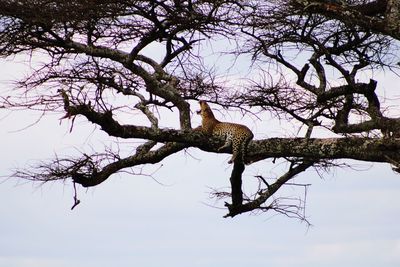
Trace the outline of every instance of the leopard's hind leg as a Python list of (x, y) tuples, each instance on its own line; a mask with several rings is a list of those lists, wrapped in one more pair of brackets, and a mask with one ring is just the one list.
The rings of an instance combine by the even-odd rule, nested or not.
[(241, 158), (240, 155), (242, 153), (241, 149), (241, 145), (240, 141), (235, 139), (232, 144), (232, 156), (230, 160), (228, 162), (229, 164), (233, 163), (236, 159)]

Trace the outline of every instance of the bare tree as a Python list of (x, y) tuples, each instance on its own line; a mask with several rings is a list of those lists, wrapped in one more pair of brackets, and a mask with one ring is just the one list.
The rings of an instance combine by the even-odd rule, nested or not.
[[(361, 80), (360, 75), (376, 69), (396, 71), (398, 66), (399, 12), (398, 2), (389, 0), (343, 2), (314, 0), (234, 1), (167, 1), (163, 0), (141, 1), (126, 0), (88, 1), (49, 1), (37, 0), (9, 1), (0, 2), (0, 54), (5, 57), (21, 54), (43, 58), (45, 64), (19, 83), (18, 89), (22, 94), (2, 97), (2, 107), (11, 109), (16, 107), (41, 109), (46, 112), (63, 111), (65, 120), (82, 116), (112, 137), (143, 140), (134, 153), (125, 157), (110, 149), (77, 158), (57, 158), (36, 168), (17, 171), (14, 176), (37, 181), (68, 180), (86, 187), (96, 186), (118, 172), (135, 166), (160, 162), (165, 158), (186, 148), (195, 147), (215, 154), (224, 141), (208, 136), (191, 123), (190, 100), (206, 100), (227, 108), (234, 107), (247, 111), (276, 114), (280, 119), (296, 120), (299, 126), (308, 128), (305, 135), (288, 138), (270, 138), (250, 142), (248, 157), (252, 162), (280, 158), (289, 161), (289, 170), (271, 183), (259, 175), (260, 186), (250, 197), (242, 191), (242, 174), (246, 167), (240, 162), (234, 162), (231, 177), (231, 192), (213, 192), (216, 197), (232, 199), (226, 204), (230, 218), (244, 212), (272, 210), (302, 219), (301, 204), (288, 204), (285, 198), (276, 197), (279, 189), (297, 175), (311, 167), (322, 168), (333, 166), (336, 159), (351, 159), (373, 162), (388, 162), (397, 170), (400, 165), (399, 118), (386, 115), (376, 91), (379, 82), (373, 79)], [(255, 78), (241, 88), (233, 88), (214, 83), (211, 71), (202, 66), (202, 56), (196, 48), (214, 38), (237, 42), (237, 49), (228, 52), (235, 55), (251, 54), (254, 66), (260, 66), (266, 73), (260, 77), (271, 77), (271, 73), (281, 73), (281, 78), (277, 81)], [(180, 125), (174, 128), (160, 127), (166, 110), (174, 110)], [(311, 138), (311, 134), (318, 134), (318, 128), (328, 129), (332, 134), (332, 138)], [(145, 49), (157, 48), (161, 56), (149, 56)], [(129, 114), (138, 119), (126, 121), (123, 114)]]

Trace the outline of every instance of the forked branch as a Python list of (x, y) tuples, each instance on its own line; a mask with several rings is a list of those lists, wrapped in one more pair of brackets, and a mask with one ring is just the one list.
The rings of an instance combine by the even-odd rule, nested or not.
[(308, 168), (314, 165), (317, 162), (308, 160), (304, 160), (303, 162), (299, 163), (292, 163), (288, 171), (283, 175), (277, 179), (274, 183), (269, 185), (266, 189), (259, 191), (259, 196), (254, 199), (247, 202), (241, 205), (234, 205), (226, 203), (226, 205), (230, 212), (223, 217), (233, 217), (239, 214), (255, 210), (261, 210), (266, 211), (270, 209), (275, 209), (276, 201), (266, 206), (264, 204), (286, 183), (293, 178), (298, 174), (304, 171)]

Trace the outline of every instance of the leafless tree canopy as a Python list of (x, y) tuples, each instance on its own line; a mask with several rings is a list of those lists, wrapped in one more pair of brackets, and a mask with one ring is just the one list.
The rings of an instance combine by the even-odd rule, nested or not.
[[(286, 159), (290, 164), (288, 171), (269, 184), (263, 177), (259, 176), (260, 186), (256, 193), (250, 196), (243, 194), (241, 177), (245, 167), (239, 163), (234, 164), (231, 177), (232, 192), (215, 192), (216, 197), (231, 198), (227, 216), (234, 216), (245, 212), (273, 210), (303, 219), (300, 205), (281, 204), (284, 199), (274, 197), (277, 191), (295, 176), (311, 167), (328, 167), (336, 158), (391, 163), (396, 171), (400, 166), (400, 119), (389, 115), (376, 91), (380, 83), (370, 75), (375, 71), (397, 71), (399, 64), (398, 42), (400, 38), (400, 3), (395, 0), (353, 0), (345, 1), (311, 0), (235, 1), (170, 1), (166, 0), (136, 1), (131, 0), (81, 1), (8, 0), (0, 2), (0, 55), (4, 58), (22, 54), (45, 62), (24, 79), (18, 82), (17, 94), (2, 96), (0, 106), (7, 109), (19, 108), (42, 110), (46, 112), (63, 112), (65, 119), (85, 118), (112, 137), (143, 141), (131, 155), (123, 156), (110, 149), (77, 158), (58, 158), (31, 169), (16, 171), (15, 176), (36, 181), (70, 180), (85, 187), (96, 186), (117, 172), (141, 165), (160, 162), (165, 158), (186, 148), (195, 147), (214, 154), (223, 141), (206, 136), (191, 123), (190, 102), (201, 99), (226, 107), (236, 107), (245, 111), (258, 112), (259, 117), (271, 113), (283, 120), (291, 120), (308, 129), (306, 135), (289, 138), (271, 138), (250, 142), (249, 157), (253, 162), (278, 158)], [(226, 53), (230, 55), (248, 55), (254, 66), (260, 68), (261, 75), (239, 88), (230, 87), (216, 82), (211, 71), (202, 62), (201, 46), (212, 40), (224, 40), (238, 45)], [(174, 111), (179, 127), (163, 127), (167, 110)], [(319, 127), (332, 132), (332, 138), (310, 138)]]

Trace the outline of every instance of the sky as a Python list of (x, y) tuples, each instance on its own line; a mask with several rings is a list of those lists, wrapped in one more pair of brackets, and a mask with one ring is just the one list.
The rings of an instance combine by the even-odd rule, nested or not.
[[(237, 267), (248, 266), (300, 267), (341, 266), (363, 267), (384, 266), (389, 267), (400, 266), (400, 230), (398, 224), (400, 217), (400, 176), (392, 171), (389, 165), (348, 161), (354, 168), (334, 169), (320, 177), (315, 171), (310, 170), (298, 176), (294, 181), (298, 183), (308, 183), (306, 214), (312, 226), (274, 213), (267, 213), (255, 215), (246, 214), (231, 218), (222, 218), (226, 213), (221, 202), (217, 202), (209, 196), (211, 188), (228, 188), (231, 166), (227, 164), (230, 155), (206, 153), (194, 148), (185, 153), (181, 152), (153, 166), (146, 166), (143, 171), (153, 176), (130, 175), (125, 173), (113, 176), (97, 187), (88, 189), (78, 188), (78, 196), (81, 202), (73, 211), (73, 189), (70, 183), (55, 182), (44, 185), (10, 178), (1, 180), (0, 187), (0, 267), (71, 267), (140, 266), (144, 267), (223, 266)], [(93, 135), (93, 126), (78, 119), (72, 132), (68, 121), (59, 122), (59, 114), (49, 116), (30, 127), (25, 128), (37, 120), (38, 113), (12, 112), (0, 110), (0, 176), (5, 177), (16, 167), (25, 167), (38, 161), (51, 158), (56, 154), (69, 154), (84, 146), (107, 141), (107, 135)], [(255, 175), (275, 176), (279, 174), (282, 166), (263, 161), (245, 168), (244, 185), (253, 183)], [(19, 67), (12, 62), (1, 61), (0, 85), (3, 91), (7, 89), (7, 81), (18, 75)], [(276, 135), (276, 130), (260, 126), (252, 128), (258, 138)], [(290, 187), (284, 189), (289, 194), (298, 195), (298, 189)], [(388, 79), (386, 87), (393, 86)]]

